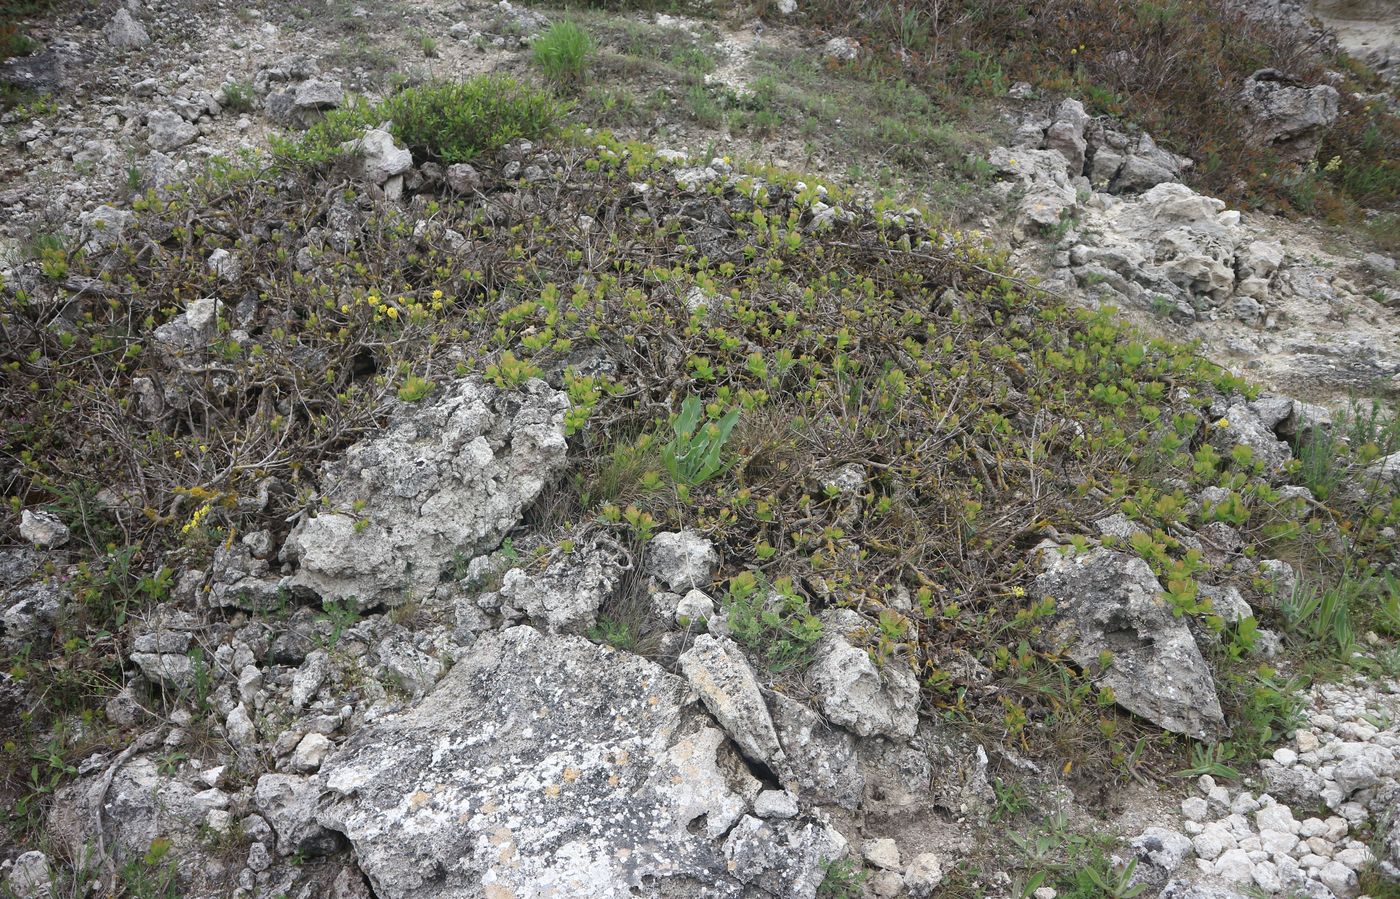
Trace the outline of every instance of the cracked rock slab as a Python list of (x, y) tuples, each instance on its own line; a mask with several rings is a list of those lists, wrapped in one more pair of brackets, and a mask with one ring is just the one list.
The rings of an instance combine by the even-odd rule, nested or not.
[(375, 894), (383, 899), (449, 899), (490, 896), (622, 897), (626, 896), (748, 896), (743, 884), (794, 883), (797, 889), (784, 895), (812, 897), (839, 838), (805, 818), (766, 823), (745, 815), (761, 788), (699, 705), (688, 703), (686, 682), (648, 661), (574, 636), (549, 636), (526, 625), (484, 634), (423, 702), (406, 713), (382, 719), (356, 733), (321, 769), (325, 792), (318, 821), (347, 836)]

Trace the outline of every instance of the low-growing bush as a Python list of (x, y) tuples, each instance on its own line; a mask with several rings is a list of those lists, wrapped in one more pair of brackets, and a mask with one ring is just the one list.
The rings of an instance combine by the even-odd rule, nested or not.
[(299, 138), (274, 141), (274, 151), (284, 159), (317, 166), (338, 157), (345, 142), (357, 139), (366, 129), (387, 122), (390, 132), (419, 158), (451, 163), (469, 161), (519, 138), (537, 139), (554, 131), (568, 106), (546, 93), (507, 76), (485, 76), (458, 83), (437, 83), (405, 89), (376, 104), (357, 97), (327, 115)]

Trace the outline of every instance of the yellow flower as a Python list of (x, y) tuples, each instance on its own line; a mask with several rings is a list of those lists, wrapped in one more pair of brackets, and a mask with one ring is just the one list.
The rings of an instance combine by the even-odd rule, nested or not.
[(398, 312), (397, 308), (393, 307), (389, 307), (385, 310), (385, 314), (391, 319), (396, 319), (398, 316)]
[(1024, 588), (1020, 586), (1014, 586), (1011, 590), (1011, 594), (1016, 597), (1023, 597), (1027, 594)]
[(1229, 420), (1223, 417), (1216, 422), (1216, 426), (1223, 429), (1229, 427)]
[(435, 289), (430, 296), (434, 300), (440, 300), (444, 297), (443, 291), (439, 289)]
[(342, 304), (340, 307), (340, 311), (343, 313), (348, 313), (350, 308), (348, 304)]

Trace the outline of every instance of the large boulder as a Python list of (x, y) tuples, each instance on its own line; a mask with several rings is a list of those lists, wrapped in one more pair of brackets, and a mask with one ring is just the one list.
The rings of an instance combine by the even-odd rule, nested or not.
[(127, 50), (140, 48), (149, 43), (150, 39), (146, 30), (140, 22), (136, 21), (126, 8), (119, 8), (115, 15), (103, 28), (104, 37), (111, 47), (118, 50)]
[(1328, 85), (1302, 86), (1277, 70), (1266, 69), (1255, 72), (1247, 79), (1239, 96), (1245, 110), (1251, 118), (1250, 129), (1252, 137), (1261, 144), (1277, 150), (1287, 159), (1294, 162), (1307, 162), (1313, 158), (1323, 138), (1339, 117), (1339, 95), (1336, 89)]
[(458, 554), (470, 558), (494, 550), (551, 478), (564, 466), (566, 450), (563, 420), (567, 397), (535, 379), (518, 391), (501, 391), (477, 379), (456, 381), (430, 402), (402, 405), (384, 433), (351, 446), (342, 460), (327, 467), (322, 478), (325, 512), (302, 521), (289, 536), (284, 549), (288, 557), (301, 561), (291, 584), (313, 591), (326, 600), (353, 601), (360, 606), (395, 605), (425, 597), (438, 585), (441, 571)]
[(1212, 676), (1184, 619), (1174, 616), (1163, 596), (1164, 590), (1147, 564), (1135, 556), (1100, 548), (1082, 554), (1048, 553), (1043, 573), (1034, 581), (1032, 591), (1037, 599), (1054, 598), (1055, 613), (1039, 642), (1048, 650), (1064, 649), (1077, 665), (1092, 671), (1099, 670), (1103, 653), (1111, 654), (1110, 662), (1099, 681), (1112, 690), (1117, 704), (1169, 731), (1204, 740), (1215, 740), (1226, 728)]
[(708, 715), (687, 699), (687, 684), (647, 660), (572, 636), (553, 636), (524, 626), (484, 634), (420, 706), (359, 730), (321, 769), (326, 791), (318, 821), (349, 838), (363, 873), (380, 899), (442, 899), (486, 895), (584, 897), (744, 895), (746, 883), (798, 898), (814, 896), (826, 862), (841, 854), (845, 843), (831, 828), (806, 817), (761, 821), (746, 814), (761, 788)]

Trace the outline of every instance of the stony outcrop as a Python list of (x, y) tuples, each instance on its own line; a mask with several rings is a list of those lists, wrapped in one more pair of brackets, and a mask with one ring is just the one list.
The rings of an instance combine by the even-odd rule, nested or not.
[(437, 585), (441, 571), (457, 554), (469, 558), (491, 551), (520, 519), (521, 513), (565, 463), (564, 419), (567, 398), (537, 380), (518, 391), (502, 391), (476, 380), (463, 380), (444, 388), (440, 394), (418, 405), (403, 404), (382, 435), (355, 444), (323, 473), (323, 512), (300, 523), (286, 541), (285, 554), (301, 564), (292, 583), (329, 600), (352, 601), (361, 606), (393, 605), (424, 596)]

